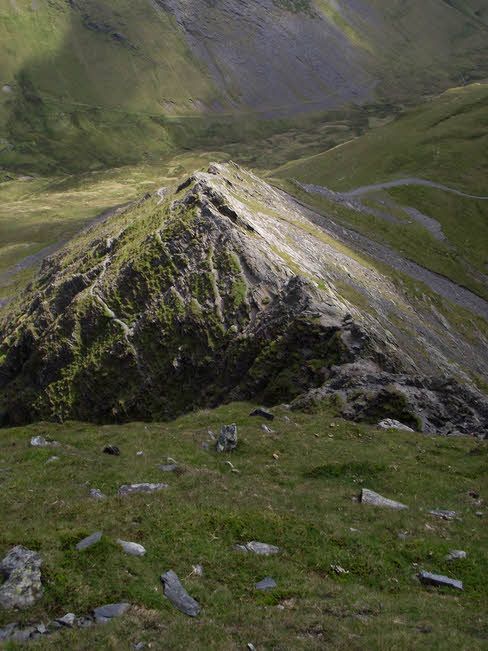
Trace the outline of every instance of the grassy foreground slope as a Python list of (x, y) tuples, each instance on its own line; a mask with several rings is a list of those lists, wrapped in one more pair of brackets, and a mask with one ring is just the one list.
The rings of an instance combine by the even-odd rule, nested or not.
[[(327, 413), (308, 414), (275, 409), (274, 433), (263, 432), (260, 420), (247, 417), (253, 406), (242, 402), (191, 414), (172, 423), (133, 424), (101, 427), (73, 422), (58, 426), (45, 423), (3, 431), (0, 440), (0, 466), (13, 469), (0, 475), (4, 503), (0, 539), (0, 557), (18, 543), (39, 551), (44, 561), (42, 569), (45, 595), (33, 608), (23, 612), (0, 612), (0, 628), (9, 622), (45, 623), (70, 611), (80, 616), (105, 603), (129, 601), (133, 608), (124, 618), (85, 630), (67, 630), (32, 644), (32, 648), (126, 649), (143, 640), (156, 649), (206, 648), (243, 649), (250, 641), (257, 649), (486, 648), (488, 633), (486, 618), (487, 528), (475, 511), (488, 512), (469, 492), (487, 497), (486, 443), (470, 439), (450, 439), (398, 432), (385, 432), (333, 418)], [(175, 611), (163, 595), (159, 575), (172, 568), (203, 610), (196, 620)], [(222, 425), (233, 422), (238, 424), (240, 442), (232, 456), (203, 449), (210, 428), (216, 435)], [(463, 580), (464, 593), (422, 586), (413, 576), (421, 568)], [(378, 509), (354, 501), (363, 486), (409, 505), (408, 511)], [(121, 484), (144, 481), (169, 483), (169, 489), (159, 493), (118, 498), (115, 494)], [(233, 546), (253, 540), (278, 545), (281, 553), (267, 558), (239, 552)], [(148, 555), (140, 559), (124, 555), (114, 541), (119, 538), (144, 544)], [(54, 449), (29, 449), (30, 437), (38, 434), (56, 439), (61, 445)], [(76, 542), (95, 531), (103, 531), (103, 541), (83, 552), (75, 551)], [(427, 513), (435, 507), (460, 511), (460, 519), (445, 521)], [(182, 467), (179, 473), (164, 473), (157, 469), (170, 455)], [(448, 564), (443, 558), (452, 548), (466, 550), (468, 559)], [(257, 592), (253, 585), (268, 575), (278, 584), (271, 592)], [(107, 443), (121, 446), (121, 457), (111, 457), (100, 452)], [(107, 499), (90, 500), (89, 488), (100, 488)], [(192, 569), (197, 563), (204, 568), (201, 578)], [(46, 463), (54, 453), (60, 460)], [(232, 472), (228, 459), (239, 472)]]

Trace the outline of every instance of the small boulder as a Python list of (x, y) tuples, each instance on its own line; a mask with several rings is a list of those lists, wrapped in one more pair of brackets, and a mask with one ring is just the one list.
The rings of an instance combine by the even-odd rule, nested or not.
[(414, 430), (408, 426), (403, 424), (397, 420), (391, 419), (384, 419), (377, 424), (380, 429), (387, 430), (394, 429), (403, 431), (414, 432)]
[(31, 438), (30, 443), (30, 447), (45, 447), (54, 446), (58, 445), (56, 441), (47, 441), (44, 437), (40, 436), (35, 436)]
[(237, 446), (238, 439), (237, 432), (237, 426), (234, 424), (222, 426), (216, 445), (216, 451), (220, 453), (225, 452), (230, 452), (234, 450)]
[(270, 428), (263, 424), (262, 423), (261, 428), (262, 430), (267, 433), (275, 433), (275, 430), (270, 429)]
[(71, 613), (67, 613), (66, 615), (60, 618), (56, 618), (56, 620), (55, 621), (63, 626), (68, 628), (72, 628), (74, 624), (76, 618), (75, 614)]
[(90, 497), (93, 499), (105, 499), (105, 495), (98, 489), (90, 489)]
[(418, 573), (418, 577), (422, 584), (429, 585), (438, 586), (445, 587), (443, 586), (451, 587), (456, 589), (463, 590), (463, 585), (462, 581), (452, 579), (446, 576), (432, 574), (423, 570)]
[(270, 421), (274, 420), (274, 415), (267, 410), (261, 407), (252, 411), (249, 415), (252, 416), (262, 417)]
[(103, 453), (115, 456), (120, 456), (120, 449), (116, 446), (112, 445), (108, 445), (110, 446), (106, 446), (103, 450)]
[(8, 472), (12, 472), (12, 468), (1, 468), (0, 471), (0, 473)]
[(188, 594), (181, 584), (175, 572), (170, 569), (167, 573), (163, 574), (160, 578), (164, 586), (163, 590), (165, 595), (176, 608), (182, 612), (192, 617), (196, 617), (199, 613), (200, 607), (196, 601), (191, 597)]
[(139, 484), (132, 484), (124, 485), (119, 488), (117, 492), (118, 496), (124, 496), (131, 495), (137, 493), (150, 493), (162, 490), (168, 488), (169, 486), (168, 484), (160, 483), (141, 483)]
[(279, 547), (256, 541), (251, 541), (245, 545), (246, 550), (253, 553), (260, 555), (271, 555), (279, 553)]
[(277, 583), (271, 577), (267, 577), (261, 581), (256, 583), (255, 585), (255, 589), (257, 590), (261, 590), (263, 591), (272, 589), (276, 587)]
[(456, 561), (457, 560), (462, 560), (467, 558), (467, 555), (465, 551), (459, 550), (452, 550), (445, 556), (445, 560), (448, 562)]
[(137, 557), (143, 557), (146, 553), (146, 549), (141, 545), (137, 543), (125, 541), (118, 539), (117, 538), (116, 543), (121, 546), (125, 553)]
[(361, 502), (367, 504), (395, 509), (408, 509), (408, 506), (396, 501), (386, 498), (375, 492), (368, 489), (363, 488), (361, 495)]
[(41, 581), (41, 571), (42, 559), (38, 553), (19, 545), (11, 549), (0, 563), (0, 573), (6, 581), (0, 587), (0, 605), (6, 609), (30, 607), (43, 596), (44, 590)]
[(100, 541), (102, 537), (102, 532), (95, 532), (95, 533), (83, 539), (76, 544), (76, 549), (80, 551), (88, 548), (92, 546)]
[(454, 511), (438, 509), (436, 509), (429, 511), (429, 515), (430, 514), (445, 520), (453, 520), (458, 514), (458, 512)]
[(111, 620), (111, 619), (119, 617), (123, 615), (128, 611), (130, 607), (129, 603), (122, 602), (115, 604), (108, 604), (104, 606), (93, 609), (93, 615), (97, 623), (105, 623)]

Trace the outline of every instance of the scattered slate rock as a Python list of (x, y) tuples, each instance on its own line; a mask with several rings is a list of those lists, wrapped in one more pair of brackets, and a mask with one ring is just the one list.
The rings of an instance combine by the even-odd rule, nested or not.
[(106, 496), (98, 489), (90, 489), (90, 497), (93, 499), (105, 499)]
[(452, 579), (446, 576), (440, 575), (432, 574), (422, 569), (417, 575), (419, 579), (422, 583), (426, 585), (443, 586), (451, 587), (456, 589), (463, 590), (463, 585), (462, 581)]
[(74, 624), (76, 617), (77, 616), (73, 613), (67, 613), (66, 615), (60, 618), (56, 618), (56, 620), (55, 621), (63, 626), (70, 628), (72, 628)]
[(475, 515), (479, 517), (483, 517), (484, 513), (481, 511), (477, 511), (476, 510)]
[(40, 436), (35, 436), (31, 438), (30, 443), (30, 447), (43, 447), (56, 446), (59, 444), (55, 441), (47, 441), (44, 437)]
[(130, 608), (130, 604), (125, 602), (114, 604), (108, 604), (101, 607), (95, 608), (93, 611), (93, 615), (97, 623), (105, 623), (110, 620), (121, 616), (125, 614)]
[(170, 570), (160, 577), (164, 587), (164, 594), (175, 607), (182, 612), (192, 617), (196, 617), (199, 613), (200, 607), (196, 601), (191, 597), (188, 594), (181, 584), (176, 574), (173, 570)]
[(247, 553), (249, 551), (245, 545), (244, 545), (237, 544), (233, 547), (237, 550), (242, 552), (246, 552)]
[(252, 541), (244, 545), (248, 552), (252, 552), (259, 555), (271, 555), (279, 553), (279, 547), (256, 541)]
[(116, 456), (120, 456), (120, 450), (117, 446), (109, 445), (110, 446), (106, 446), (103, 450), (103, 453)]
[(8, 472), (12, 472), (12, 468), (1, 468), (0, 471), (0, 473)]
[(256, 651), (256, 650), (255, 646), (252, 643), (248, 643), (247, 646), (248, 651)]
[(467, 558), (467, 555), (465, 551), (459, 550), (452, 550), (445, 556), (445, 560), (449, 562), (465, 559)]
[(201, 445), (203, 450), (208, 451), (210, 448), (210, 443), (206, 441), (203, 441)]
[(0, 605), (6, 609), (30, 607), (43, 596), (44, 590), (41, 581), (41, 573), (42, 557), (37, 553), (20, 545), (11, 549), (0, 563), (0, 573), (5, 578), (5, 582), (0, 587)]
[(121, 486), (116, 493), (120, 496), (125, 496), (137, 493), (150, 493), (162, 490), (168, 488), (169, 486), (168, 484), (160, 483), (142, 483), (138, 484), (129, 484)]
[(125, 553), (137, 557), (143, 557), (146, 553), (146, 549), (141, 545), (137, 543), (125, 541), (118, 539), (117, 538), (116, 543), (121, 546)]
[(260, 407), (252, 411), (249, 415), (252, 416), (262, 417), (270, 421), (274, 420), (274, 415), (267, 410), (263, 408)]
[(384, 419), (378, 423), (378, 427), (384, 430), (395, 429), (403, 431), (414, 432), (414, 430), (408, 426), (394, 419)]
[(78, 628), (88, 628), (92, 626), (93, 624), (93, 618), (87, 616), (85, 617), (81, 617), (77, 619), (77, 624)]
[(165, 472), (176, 472), (178, 468), (179, 467), (175, 464), (168, 464), (166, 465), (161, 465), (158, 467), (160, 471)]
[(434, 509), (434, 510), (429, 511), (429, 514), (439, 517), (445, 520), (453, 520), (458, 514), (458, 512), (454, 511), (438, 509)]
[(146, 648), (146, 643), (141, 641), (141, 642), (138, 643), (132, 646), (137, 651), (141, 651), (141, 650)]
[(270, 577), (267, 577), (261, 581), (256, 583), (255, 585), (255, 589), (258, 590), (263, 590), (263, 591), (272, 589), (278, 586), (274, 579)]
[(216, 445), (216, 451), (220, 453), (225, 452), (230, 452), (234, 450), (237, 446), (238, 439), (237, 430), (237, 426), (234, 424), (222, 426)]
[(136, 456), (141, 457), (139, 456), (144, 456), (144, 452), (142, 451), (138, 451), (136, 454)]
[(361, 495), (361, 502), (367, 504), (395, 509), (408, 509), (408, 506), (396, 501), (386, 498), (375, 492), (368, 489), (363, 488)]
[(288, 416), (284, 415), (286, 416), (283, 416), (283, 420), (286, 422), (291, 422), (291, 420)]
[(46, 463), (51, 463), (59, 461), (60, 457), (56, 456), (53, 456), (49, 458)]
[(203, 575), (203, 567), (199, 564), (192, 566), (192, 574), (194, 574), (197, 576), (202, 577)]
[(212, 441), (216, 441), (216, 439), (212, 431), (210, 430), (207, 431), (208, 435)]
[(83, 539), (76, 544), (76, 550), (83, 550), (88, 548), (101, 541), (102, 536), (102, 532), (96, 532), (91, 535)]
[(275, 433), (275, 430), (273, 430), (267, 427), (266, 425), (262, 424), (261, 427), (261, 429), (267, 433)]

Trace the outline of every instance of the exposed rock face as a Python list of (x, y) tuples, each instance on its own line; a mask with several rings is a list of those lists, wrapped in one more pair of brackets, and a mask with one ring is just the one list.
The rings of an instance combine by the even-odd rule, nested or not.
[(41, 569), (42, 559), (39, 554), (20, 545), (11, 549), (0, 563), (0, 572), (6, 580), (0, 587), (0, 605), (6, 609), (31, 607), (44, 593), (44, 589), (41, 583)]
[(216, 445), (216, 451), (220, 453), (225, 452), (229, 452), (234, 451), (237, 446), (238, 441), (237, 430), (237, 426), (234, 424), (222, 426)]
[[(467, 340), (426, 326), (436, 315), (407, 304), (403, 291), (377, 269), (359, 259), (323, 227), (309, 219), (310, 213), (292, 198), (231, 163), (211, 166), (206, 173), (197, 172), (163, 199), (149, 196), (84, 232), (44, 263), (37, 281), (2, 318), (0, 328), (0, 410), (5, 424), (13, 425), (40, 419), (106, 421), (173, 417), (195, 407), (214, 406), (226, 400), (254, 399), (267, 404), (286, 402), (312, 391), (296, 404), (305, 405), (334, 398), (346, 417), (379, 420), (390, 417), (415, 428), (446, 433), (485, 433), (488, 408), (482, 395), (451, 380), (426, 377), (425, 372), (469, 378), (463, 368), (471, 357), (484, 368), (483, 355)], [(422, 328), (414, 338), (395, 328), (389, 316), (398, 313), (411, 328)], [(353, 301), (359, 295), (361, 310)]]

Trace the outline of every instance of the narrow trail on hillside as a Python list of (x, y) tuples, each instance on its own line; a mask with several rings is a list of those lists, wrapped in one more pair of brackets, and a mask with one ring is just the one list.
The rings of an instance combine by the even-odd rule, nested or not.
[(318, 210), (314, 207), (290, 195), (286, 196), (300, 206), (301, 210), (308, 219), (342, 243), (396, 270), (424, 283), (440, 296), (467, 309), (488, 321), (488, 302), (470, 290), (457, 284), (447, 277), (432, 271), (402, 256), (391, 249), (353, 230), (345, 222), (337, 223), (339, 220), (333, 215)]
[[(413, 177), (411, 178), (400, 179), (382, 183), (358, 187), (350, 191), (339, 193), (346, 197), (356, 197), (372, 191), (391, 188), (400, 186), (413, 185), (417, 185), (430, 187), (443, 190), (449, 192), (465, 197), (480, 200), (488, 200), (488, 196), (484, 196), (472, 195), (438, 183)], [(319, 188), (321, 186), (313, 186)]]

